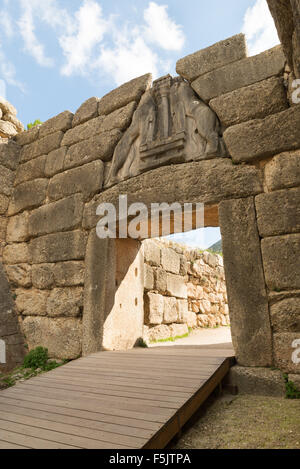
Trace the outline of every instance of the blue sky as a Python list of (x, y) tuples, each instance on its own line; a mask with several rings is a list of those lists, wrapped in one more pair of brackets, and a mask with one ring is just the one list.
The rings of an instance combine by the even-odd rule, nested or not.
[[(18, 109), (18, 117), (25, 126), (36, 119), (44, 121), (67, 109), (73, 112), (90, 96), (102, 96), (112, 89), (134, 77), (150, 72), (156, 77), (169, 73), (175, 75), (176, 61), (184, 56), (242, 31), (246, 33), (250, 56), (278, 44), (278, 37), (265, 0), (165, 0), (23, 0), (0, 0), (0, 93)], [(218, 234), (210, 236), (208, 244), (219, 238)]]

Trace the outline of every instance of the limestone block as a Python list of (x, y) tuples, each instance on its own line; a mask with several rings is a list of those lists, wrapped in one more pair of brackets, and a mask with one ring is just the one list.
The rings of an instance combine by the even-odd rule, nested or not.
[(19, 163), (20, 153), (20, 146), (10, 139), (2, 139), (0, 142), (0, 165), (5, 167), (13, 171), (16, 170), (17, 167)]
[(238, 34), (199, 51), (183, 58), (178, 61), (176, 66), (176, 70), (179, 75), (188, 80), (192, 81), (200, 76), (247, 57), (247, 48), (244, 34)]
[(38, 346), (42, 345), (48, 349), (49, 355), (51, 358), (64, 359), (73, 359), (78, 358), (81, 354), (82, 326), (80, 319), (74, 318), (58, 318), (26, 317), (23, 323), (23, 326), (27, 342), (30, 350)]
[(145, 324), (160, 324), (163, 322), (164, 310), (164, 297), (161, 295), (153, 293), (147, 293), (144, 298), (145, 304), (144, 302), (145, 312)]
[(47, 303), (47, 315), (50, 317), (77, 317), (81, 315), (83, 307), (83, 291), (82, 287), (76, 287), (72, 288), (56, 288), (52, 290), (49, 296)]
[[(295, 349), (293, 346), (294, 341), (298, 341), (298, 345), (300, 342), (300, 332), (296, 333), (275, 333), (273, 337), (274, 356), (275, 362), (275, 366), (284, 372), (291, 373), (299, 373), (299, 363), (294, 363), (293, 358), (296, 353), (298, 358), (300, 358), (300, 348), (299, 344)], [(297, 350), (299, 350), (297, 355)]]
[(78, 109), (75, 114), (73, 119), (72, 126), (75, 127), (78, 125), (82, 124), (91, 119), (98, 117), (98, 104), (100, 100), (99, 98), (95, 97), (91, 97), (82, 104)]
[(48, 179), (36, 179), (36, 180), (23, 183), (17, 186), (14, 190), (13, 195), (8, 208), (8, 215), (11, 216), (16, 214), (26, 209), (32, 209), (42, 205), (46, 197), (46, 192), (48, 185)]
[(15, 107), (4, 98), (2, 97), (0, 97), (0, 109), (2, 110), (3, 114), (8, 113), (10, 113), (15, 116), (17, 115), (17, 111)]
[(19, 313), (26, 316), (45, 316), (47, 313), (47, 299), (49, 294), (48, 291), (42, 291), (34, 289), (28, 289), (30, 290), (22, 289), (16, 289), (16, 305)]
[(290, 234), (292, 235), (278, 236), (263, 239), (261, 244), (266, 283), (268, 287), (271, 291), (277, 291), (289, 289), (300, 289), (300, 271), (299, 267), (300, 251), (300, 234)]
[(184, 277), (178, 275), (170, 274), (172, 273), (167, 273), (167, 293), (171, 296), (173, 296), (179, 298), (186, 299), (187, 297), (187, 288)]
[(189, 315), (188, 306), (188, 301), (186, 300), (181, 299), (177, 299), (177, 304), (178, 318), (178, 322), (183, 323), (187, 323), (188, 319), (188, 313)]
[(162, 293), (166, 293), (167, 287), (167, 275), (166, 271), (160, 268), (159, 268), (155, 270), (155, 289), (160, 292)]
[(286, 332), (300, 332), (300, 297), (293, 297), (289, 298), (286, 298), (270, 306), (271, 321), (272, 327), (275, 333)]
[(1, 193), (7, 196), (10, 196), (12, 192), (15, 177), (15, 173), (9, 169), (5, 167), (0, 165), (0, 189)]
[(285, 58), (281, 45), (251, 57), (247, 57), (241, 60), (224, 66), (199, 77), (199, 78), (192, 82), (192, 86), (201, 99), (207, 102), (211, 99), (235, 90), (261, 81), (274, 76), (279, 75), (283, 72), (285, 65)]
[(231, 92), (213, 99), (209, 103), (210, 107), (216, 112), (223, 126), (227, 127), (255, 119), (260, 119), (272, 114), (280, 112), (288, 108), (288, 104), (286, 92), (282, 78), (272, 77), (263, 81)]
[(275, 156), (270, 162), (266, 164), (265, 169), (265, 180), (266, 186), (269, 191), (274, 191), (280, 189), (298, 186), (300, 186), (300, 150), (295, 150), (297, 151), (282, 153)]
[(39, 138), (41, 138), (54, 133), (58, 131), (62, 131), (64, 132), (71, 128), (72, 125), (73, 115), (74, 114), (69, 111), (64, 111), (58, 115), (48, 120), (41, 125), (39, 131)]
[(0, 195), (0, 215), (2, 215), (6, 213), (9, 203), (9, 198), (1, 194)]
[(149, 328), (148, 333), (148, 340), (151, 342), (155, 342), (157, 341), (166, 339), (171, 337), (171, 331), (169, 327), (169, 326), (163, 324)]
[(16, 264), (29, 263), (30, 261), (30, 256), (28, 246), (26, 243), (19, 243), (21, 244), (16, 244), (8, 245), (4, 248), (3, 253), (3, 261), (5, 264), (12, 265)]
[(218, 255), (213, 254), (209, 252), (205, 251), (203, 254), (203, 258), (206, 264), (207, 264), (211, 267), (214, 268), (219, 264), (219, 260), (217, 256)]
[(156, 266), (160, 266), (160, 265), (161, 254), (160, 247), (155, 241), (151, 240), (146, 240), (144, 244), (144, 251), (145, 261), (151, 265)]
[(63, 171), (64, 169), (64, 164), (67, 151), (68, 147), (62, 147), (49, 153), (46, 158), (45, 169), (45, 176), (47, 177), (51, 177), (58, 173)]
[(98, 108), (99, 115), (106, 115), (111, 113), (116, 110), (125, 106), (133, 101), (139, 102), (142, 95), (146, 90), (150, 88), (152, 80), (152, 74), (147, 74), (132, 80), (122, 85), (118, 88), (113, 90), (102, 98), (99, 103)]
[(31, 275), (31, 268), (32, 267), (27, 264), (21, 264), (17, 265), (10, 265), (12, 266), (7, 265), (6, 267), (6, 271), (8, 278), (10, 282), (11, 283), (18, 286), (19, 287), (29, 288), (32, 284)]
[(255, 207), (253, 198), (224, 201), (220, 204), (219, 210), (220, 224), (222, 236), (224, 263), (229, 304), (232, 336), (235, 351), (238, 362), (243, 366), (268, 366), (272, 364), (272, 344), (270, 323), (268, 302), (265, 285), (264, 273), (262, 263), (260, 241), (256, 221)]
[(122, 136), (122, 132), (117, 129), (111, 130), (113, 131), (104, 132), (99, 135), (95, 136), (71, 146), (67, 153), (64, 164), (64, 168), (67, 169), (85, 164), (95, 160), (109, 161), (112, 157), (114, 149)]
[(181, 337), (187, 335), (189, 332), (188, 325), (186, 324), (172, 324), (169, 326), (170, 334), (171, 332), (171, 337)]
[(188, 271), (188, 263), (187, 259), (185, 255), (180, 255), (180, 269), (179, 273), (184, 276), (187, 275)]
[(116, 110), (110, 114), (106, 116), (103, 122), (102, 127), (103, 132), (110, 131), (114, 129), (118, 129), (124, 131), (127, 129), (131, 122), (133, 114), (137, 106), (136, 102), (134, 101), (121, 108)]
[(54, 262), (74, 260), (82, 260), (85, 256), (86, 238), (86, 234), (78, 230), (78, 231), (69, 232), (53, 234), (48, 235), (32, 240), (29, 245), (29, 249), (32, 259), (33, 264), (49, 263)]
[(94, 161), (83, 166), (66, 171), (63, 173), (58, 174), (51, 179), (48, 190), (48, 195), (51, 200), (57, 200), (66, 197), (75, 193), (81, 192), (85, 200), (90, 198), (94, 194), (102, 189), (104, 173), (104, 165), (102, 161)]
[(0, 137), (5, 137), (3, 138), (9, 137), (13, 137), (18, 133), (16, 127), (10, 122), (2, 120), (0, 120)]
[(180, 257), (174, 250), (169, 248), (163, 247), (161, 250), (161, 262), (162, 268), (169, 272), (176, 274), (180, 274)]
[(54, 265), (48, 264), (42, 264), (38, 265), (33, 265), (32, 268), (32, 283), (34, 287), (43, 290), (52, 288), (54, 284)]
[(56, 285), (62, 287), (67, 287), (83, 285), (84, 284), (85, 264), (84, 262), (71, 261), (69, 262), (56, 263), (53, 268), (53, 272)]
[(210, 313), (211, 311), (211, 306), (212, 308), (210, 301), (206, 299), (204, 299), (200, 301), (200, 312), (204, 314)]
[(32, 143), (38, 139), (39, 135), (39, 131), (40, 125), (38, 125), (33, 127), (29, 130), (27, 130), (18, 134), (14, 137), (14, 139), (18, 145), (23, 146), (28, 145)]
[(154, 288), (154, 271), (151, 266), (145, 263), (144, 266), (144, 286), (145, 290), (153, 290)]
[(83, 211), (83, 202), (81, 194), (75, 194), (75, 195), (41, 207), (31, 212), (28, 222), (28, 230), (30, 237), (48, 234), (55, 232), (69, 231), (75, 228), (81, 224)]
[(178, 321), (178, 314), (177, 303), (176, 298), (170, 297), (163, 297), (164, 301), (164, 307), (163, 322), (166, 324), (170, 324)]
[(60, 147), (64, 135), (62, 131), (58, 131), (53, 134), (47, 135), (47, 136), (34, 141), (34, 142), (24, 146), (21, 151), (20, 160), (21, 162), (25, 162), (42, 155), (46, 155), (56, 149)]
[(27, 181), (30, 181), (34, 179), (43, 178), (45, 175), (45, 171), (46, 155), (38, 157), (26, 163), (19, 165), (16, 174), (15, 185), (18, 185)]
[(261, 237), (265, 237), (293, 233), (300, 232), (300, 187), (286, 190), (282, 190), (270, 193), (258, 195), (255, 199), (257, 215), (258, 228)]
[(23, 125), (13, 114), (9, 113), (5, 113), (2, 118), (5, 121), (7, 121), (13, 124), (18, 132), (22, 132), (24, 131), (24, 127)]
[(250, 161), (259, 158), (265, 158), (283, 152), (299, 148), (300, 144), (300, 106), (295, 106), (284, 111), (267, 117), (261, 120), (254, 120), (231, 127), (226, 130), (224, 134), (224, 139), (228, 149), (232, 157), (234, 162), (241, 162)]

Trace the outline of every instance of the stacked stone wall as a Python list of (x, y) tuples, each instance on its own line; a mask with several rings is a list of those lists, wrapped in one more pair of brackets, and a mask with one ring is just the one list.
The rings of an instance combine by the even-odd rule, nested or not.
[(145, 319), (145, 332), (144, 337), (147, 342), (183, 336), (188, 333), (190, 329), (226, 326), (230, 324), (222, 256), (208, 252), (190, 248), (164, 240), (148, 240), (143, 242), (144, 254), (145, 293), (144, 297)]

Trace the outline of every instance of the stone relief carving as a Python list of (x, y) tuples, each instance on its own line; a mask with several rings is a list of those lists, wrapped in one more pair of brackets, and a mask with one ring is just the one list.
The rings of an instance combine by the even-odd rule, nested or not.
[(226, 156), (225, 146), (221, 137), (219, 121), (215, 113), (202, 101), (196, 95), (188, 83), (181, 78), (173, 78), (169, 75), (155, 81), (152, 88), (144, 94), (138, 107), (133, 117), (132, 123), (116, 147), (111, 166), (107, 186), (110, 186), (121, 181), (163, 165), (179, 163)]

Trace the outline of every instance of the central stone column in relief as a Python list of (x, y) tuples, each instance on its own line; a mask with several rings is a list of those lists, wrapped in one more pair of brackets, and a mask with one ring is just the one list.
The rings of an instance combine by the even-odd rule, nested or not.
[(152, 88), (145, 93), (133, 117), (132, 123), (118, 144), (115, 150), (107, 186), (117, 183), (163, 165), (174, 164), (226, 156), (225, 147), (221, 135), (220, 125), (216, 114), (201, 100), (197, 96), (189, 84), (180, 77), (174, 78), (168, 75), (155, 81)]

